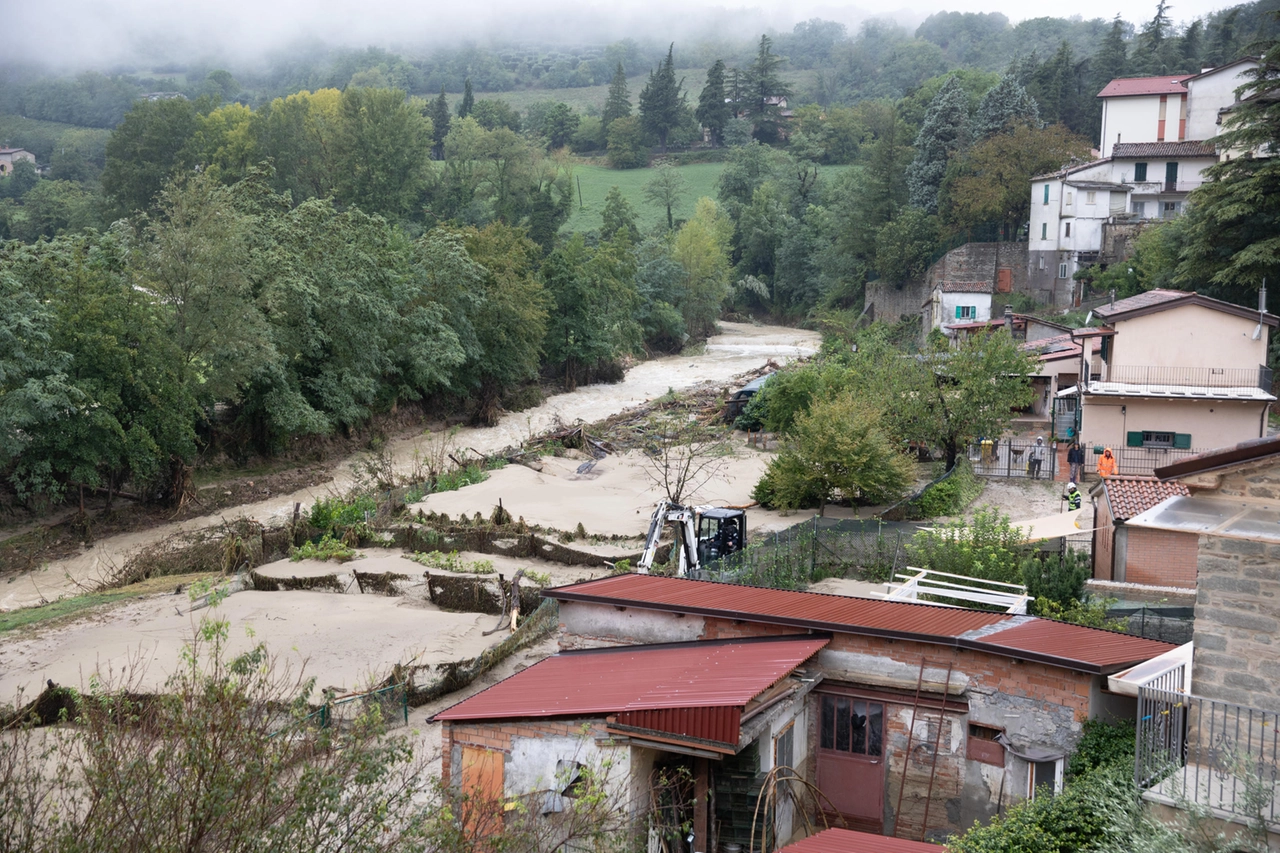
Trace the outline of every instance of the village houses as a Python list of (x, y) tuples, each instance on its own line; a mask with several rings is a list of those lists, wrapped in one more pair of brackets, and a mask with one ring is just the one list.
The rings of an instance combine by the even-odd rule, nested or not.
[(22, 161), (30, 162), (34, 167), (36, 164), (36, 159), (35, 155), (24, 149), (20, 148), (0, 147), (0, 177), (6, 177), (12, 173), (15, 162)]

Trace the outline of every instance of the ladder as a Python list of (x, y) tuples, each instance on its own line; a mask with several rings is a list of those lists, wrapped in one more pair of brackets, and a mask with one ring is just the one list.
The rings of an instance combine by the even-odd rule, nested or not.
[[(938, 669), (942, 668), (943, 662), (932, 661), (922, 656), (912, 708), (911, 721), (908, 731), (908, 736), (894, 817), (894, 837), (900, 837), (903, 830), (902, 813), (901, 809), (914, 745), (915, 726), (921, 710), (920, 703), (925, 671), (931, 666)], [(946, 663), (946, 676), (941, 705), (938, 711), (938, 722), (932, 743), (928, 786), (924, 808), (924, 814), (920, 829), (920, 840), (924, 842), (928, 827), (928, 820), (937, 768), (938, 752), (944, 725), (951, 678), (954, 670), (955, 652)]]

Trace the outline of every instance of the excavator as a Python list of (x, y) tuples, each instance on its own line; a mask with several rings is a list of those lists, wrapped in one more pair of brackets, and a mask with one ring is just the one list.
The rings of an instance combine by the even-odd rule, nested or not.
[(658, 505), (651, 519), (643, 552), (636, 566), (637, 573), (647, 574), (652, 566), (662, 534), (667, 524), (675, 525), (676, 545), (679, 550), (678, 576), (683, 577), (706, 568), (727, 555), (742, 550), (745, 540), (746, 515), (745, 510), (710, 506), (684, 506), (664, 499)]

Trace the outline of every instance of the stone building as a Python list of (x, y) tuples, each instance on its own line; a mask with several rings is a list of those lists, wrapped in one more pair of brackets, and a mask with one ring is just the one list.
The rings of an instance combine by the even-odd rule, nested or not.
[[(1065, 761), (1088, 718), (1134, 716), (1133, 700), (1106, 692), (1107, 676), (1172, 650), (1169, 644), (1025, 616), (641, 575), (622, 575), (546, 591), (560, 605), (562, 655), (581, 655), (581, 650), (676, 649), (774, 638), (779, 644), (820, 640), (813, 658), (791, 663), (800, 686), (778, 699), (767, 724), (720, 735), (720, 749), (703, 737), (700, 789), (714, 792), (712, 814), (723, 824), (734, 802), (758, 787), (784, 751), (796, 772), (823, 790), (828, 818), (863, 831), (938, 841), (1041, 789), (1060, 788)], [(626, 735), (688, 752), (696, 721), (703, 718), (722, 685), (671, 678), (660, 708), (636, 731), (620, 728), (628, 708), (569, 717), (564, 725), (601, 725), (612, 737)], [(442, 713), (448, 773), (462, 758), (464, 725), (468, 744), (500, 753), (509, 774), (529, 751), (509, 740), (533, 720), (526, 736), (535, 738), (546, 719), (514, 704), (483, 720), (469, 705), (497, 687)], [(646, 773), (653, 760), (633, 755), (634, 766)], [(753, 681), (731, 700), (737, 702), (760, 685)], [(543, 755), (543, 774), (554, 763)], [(722, 751), (734, 739), (732, 756)]]

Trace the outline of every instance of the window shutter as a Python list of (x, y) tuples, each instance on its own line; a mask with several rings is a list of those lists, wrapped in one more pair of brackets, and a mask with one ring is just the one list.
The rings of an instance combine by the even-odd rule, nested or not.
[(1046, 183), (1043, 189), (1043, 203), (1048, 205), (1049, 201), (1050, 185)]
[(1127, 433), (1126, 447), (1143, 447), (1143, 435), (1142, 431), (1131, 431)]
[(1173, 447), (1176, 449), (1191, 449), (1191, 434), (1185, 434), (1175, 433)]
[(955, 311), (955, 315), (956, 319), (962, 319), (963, 315), (963, 306), (957, 306)]

